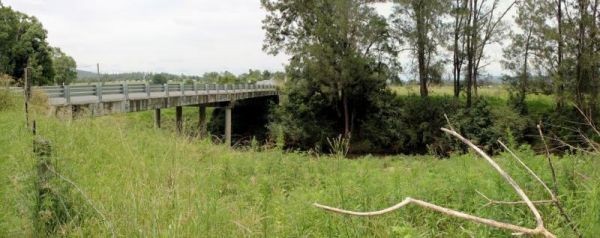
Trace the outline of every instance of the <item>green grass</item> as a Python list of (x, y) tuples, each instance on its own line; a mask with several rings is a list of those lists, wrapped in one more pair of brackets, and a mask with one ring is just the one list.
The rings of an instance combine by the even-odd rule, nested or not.
[[(528, 94), (526, 98), (526, 102), (528, 106), (529, 113), (535, 118), (541, 119), (542, 114), (552, 111), (555, 105), (556, 104), (552, 95), (534, 94)], [(509, 95), (508, 88), (502, 85), (497, 85), (493, 86), (483, 86), (478, 89), (478, 94), (488, 100), (491, 106), (497, 107), (500, 106), (506, 106)], [(429, 96), (436, 97), (450, 97), (454, 95), (452, 86), (431, 86), (428, 88), (429, 92)], [(392, 86), (391, 90), (400, 96), (415, 95), (419, 94), (419, 85), (407, 85), (405, 86)], [(461, 92), (460, 100), (466, 100), (466, 96), (464, 92)]]
[[(58, 172), (74, 181), (108, 219), (119, 237), (471, 237), (508, 237), (511, 233), (447, 217), (412, 206), (381, 217), (361, 218), (336, 215), (314, 208), (311, 204), (315, 202), (357, 210), (376, 210), (395, 204), (408, 196), (477, 215), (526, 226), (534, 227), (534, 220), (528, 210), (521, 206), (502, 206), (481, 207), (486, 203), (476, 190), (498, 200), (518, 200), (517, 196), (507, 183), (484, 161), (472, 155), (454, 156), (450, 159), (440, 160), (427, 156), (362, 157), (350, 160), (327, 157), (313, 157), (303, 153), (287, 153), (277, 150), (256, 151), (248, 150), (232, 150), (205, 140), (190, 139), (175, 135), (168, 126), (160, 130), (152, 129), (151, 113), (141, 113), (66, 121), (38, 116), (38, 133), (52, 142), (54, 155), (53, 162)], [(32, 220), (35, 203), (35, 160), (31, 153), (31, 136), (24, 127), (24, 117), (21, 111), (0, 112), (0, 233), (0, 237), (36, 236)], [(554, 158), (560, 183), (559, 188), (565, 207), (587, 238), (600, 234), (600, 162), (597, 158), (575, 155), (563, 158)], [(83, 200), (81, 195), (74, 190), (63, 196), (79, 200), (76, 211), (84, 211), (82, 222), (65, 225), (57, 235), (106, 237), (111, 234), (104, 222)], [(504, 154), (496, 158), (523, 187), (532, 199), (547, 199), (543, 189)], [(556, 209), (540, 207), (548, 228), (560, 237), (572, 237), (572, 233), (562, 222)], [(523, 148), (519, 155), (547, 182), (552, 177), (544, 159)], [(168, 112), (164, 124), (169, 125), (172, 116)], [(192, 109), (185, 115), (194, 119)]]

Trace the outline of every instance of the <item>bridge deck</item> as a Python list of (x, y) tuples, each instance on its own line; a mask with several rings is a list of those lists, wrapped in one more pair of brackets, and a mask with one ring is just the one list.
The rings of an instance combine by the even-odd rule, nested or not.
[(194, 84), (190, 85), (178, 84), (151, 85), (147, 84), (123, 84), (101, 85), (52, 86), (35, 88), (43, 91), (48, 95), (49, 103), (55, 112), (65, 109), (71, 111), (77, 111), (81, 108), (87, 108), (95, 115), (102, 115), (115, 113), (140, 111), (164, 108), (197, 105), (214, 105), (221, 106), (238, 100), (274, 96), (278, 95), (277, 89), (270, 85), (254, 85), (244, 84), (238, 85)]

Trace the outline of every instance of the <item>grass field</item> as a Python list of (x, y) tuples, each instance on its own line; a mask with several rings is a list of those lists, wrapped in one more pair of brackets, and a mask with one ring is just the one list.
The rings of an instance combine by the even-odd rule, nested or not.
[[(70, 192), (60, 195), (67, 201), (74, 201), (70, 216), (79, 218), (60, 226), (55, 236), (110, 237), (112, 229), (118, 237), (508, 237), (511, 233), (447, 217), (412, 206), (380, 217), (359, 218), (336, 215), (314, 208), (311, 204), (315, 202), (357, 210), (374, 210), (390, 206), (409, 196), (481, 216), (530, 227), (534, 227), (534, 220), (525, 206), (482, 206), (487, 202), (476, 191), (498, 200), (518, 200), (517, 196), (507, 183), (482, 160), (472, 155), (463, 155), (441, 160), (426, 156), (362, 157), (350, 160), (326, 156), (316, 157), (301, 153), (286, 153), (279, 150), (233, 150), (207, 141), (176, 136), (169, 128), (158, 130), (152, 128), (151, 113), (145, 113), (66, 121), (38, 116), (38, 133), (52, 143), (53, 153), (52, 163), (59, 174), (71, 180), (83, 191), (85, 197), (70, 184), (63, 182)], [(34, 228), (36, 198), (36, 160), (32, 155), (32, 137), (24, 127), (24, 115), (18, 110), (0, 112), (0, 233), (0, 237), (39, 237)], [(557, 168), (561, 198), (569, 213), (587, 238), (600, 234), (600, 159), (572, 154), (563, 158), (553, 158)], [(532, 199), (547, 199), (543, 189), (507, 156), (503, 154), (496, 158), (523, 187)], [(548, 206), (540, 206), (548, 228), (560, 237), (573, 237), (572, 233), (560, 218), (557, 210)], [(547, 182), (552, 177), (544, 159), (524, 147), (518, 153)], [(164, 125), (171, 124), (173, 114), (167, 112)], [(90, 201), (106, 218), (106, 222), (88, 203)]]

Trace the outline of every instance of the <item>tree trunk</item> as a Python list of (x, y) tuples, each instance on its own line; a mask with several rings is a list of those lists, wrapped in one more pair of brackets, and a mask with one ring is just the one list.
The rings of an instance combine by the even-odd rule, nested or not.
[(348, 106), (348, 100), (346, 95), (343, 91), (342, 101), (343, 105), (344, 121), (344, 136), (349, 136), (350, 134), (350, 122)]
[(459, 35), (460, 28), (460, 21), (461, 21), (459, 12), (460, 0), (456, 0), (456, 9), (454, 33), (454, 37), (453, 68), (454, 95), (454, 97), (458, 98), (460, 94), (460, 73), (459, 52), (458, 45), (460, 33)]
[(469, 30), (466, 35), (467, 35), (467, 73), (466, 84), (467, 108), (470, 108), (472, 104), (472, 88), (473, 78), (474, 68), (473, 70), (475, 55), (474, 56), (473, 38), (475, 29), (473, 29), (473, 22), (475, 17), (476, 11), (474, 3), (475, 0), (469, 0), (470, 9), (469, 10), (468, 28)]
[[(472, 45), (471, 45), (473, 53), (472, 52), (473, 62), (478, 56), (477, 57), (478, 47), (478, 37), (479, 33), (478, 24), (478, 0), (472, 0), (474, 1), (473, 14), (473, 24), (472, 35), (473, 33), (472, 40)], [(478, 63), (476, 64), (472, 63), (472, 71), (473, 69), (472, 78), (472, 83), (473, 91), (476, 98), (478, 96), (477, 87), (478, 65)]]
[(420, 93), (421, 97), (428, 97), (427, 82), (427, 76), (428, 76), (426, 64), (425, 47), (427, 39), (426, 38), (427, 33), (425, 27), (425, 21), (423, 13), (423, 1), (418, 1), (415, 6), (416, 21), (417, 35), (417, 51), (418, 65), (420, 88)]
[(585, 24), (584, 22), (586, 18), (586, 12), (587, 0), (578, 0), (578, 5), (580, 17), (578, 25), (579, 30), (578, 35), (577, 57), (576, 72), (576, 83), (575, 87), (576, 101), (577, 105), (582, 109), (585, 109), (583, 102), (582, 85), (583, 80), (584, 76), (583, 62), (584, 58), (583, 53), (585, 45)]
[(563, 49), (564, 45), (562, 31), (562, 0), (558, 0), (557, 17), (558, 38), (557, 41), (558, 46), (557, 57), (557, 72), (558, 78), (557, 99), (557, 108), (564, 108), (564, 92), (565, 86), (562, 62), (563, 58)]

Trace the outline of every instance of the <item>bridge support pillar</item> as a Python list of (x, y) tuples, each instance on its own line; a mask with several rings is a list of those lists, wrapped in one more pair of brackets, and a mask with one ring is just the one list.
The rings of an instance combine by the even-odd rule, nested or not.
[(160, 128), (161, 126), (161, 110), (160, 108), (156, 108), (154, 111), (154, 117), (155, 121), (154, 124), (155, 128)]
[(177, 106), (176, 109), (176, 127), (177, 133), (182, 133), (183, 129), (183, 120), (182, 122), (183, 113), (182, 106)]
[(232, 104), (230, 104), (225, 107), (225, 143), (227, 146), (231, 146), (231, 142), (232, 124)]
[(200, 138), (204, 138), (206, 135), (207, 130), (206, 111), (206, 107), (202, 105), (200, 105), (198, 109), (199, 110), (198, 119), (198, 130), (199, 136)]

